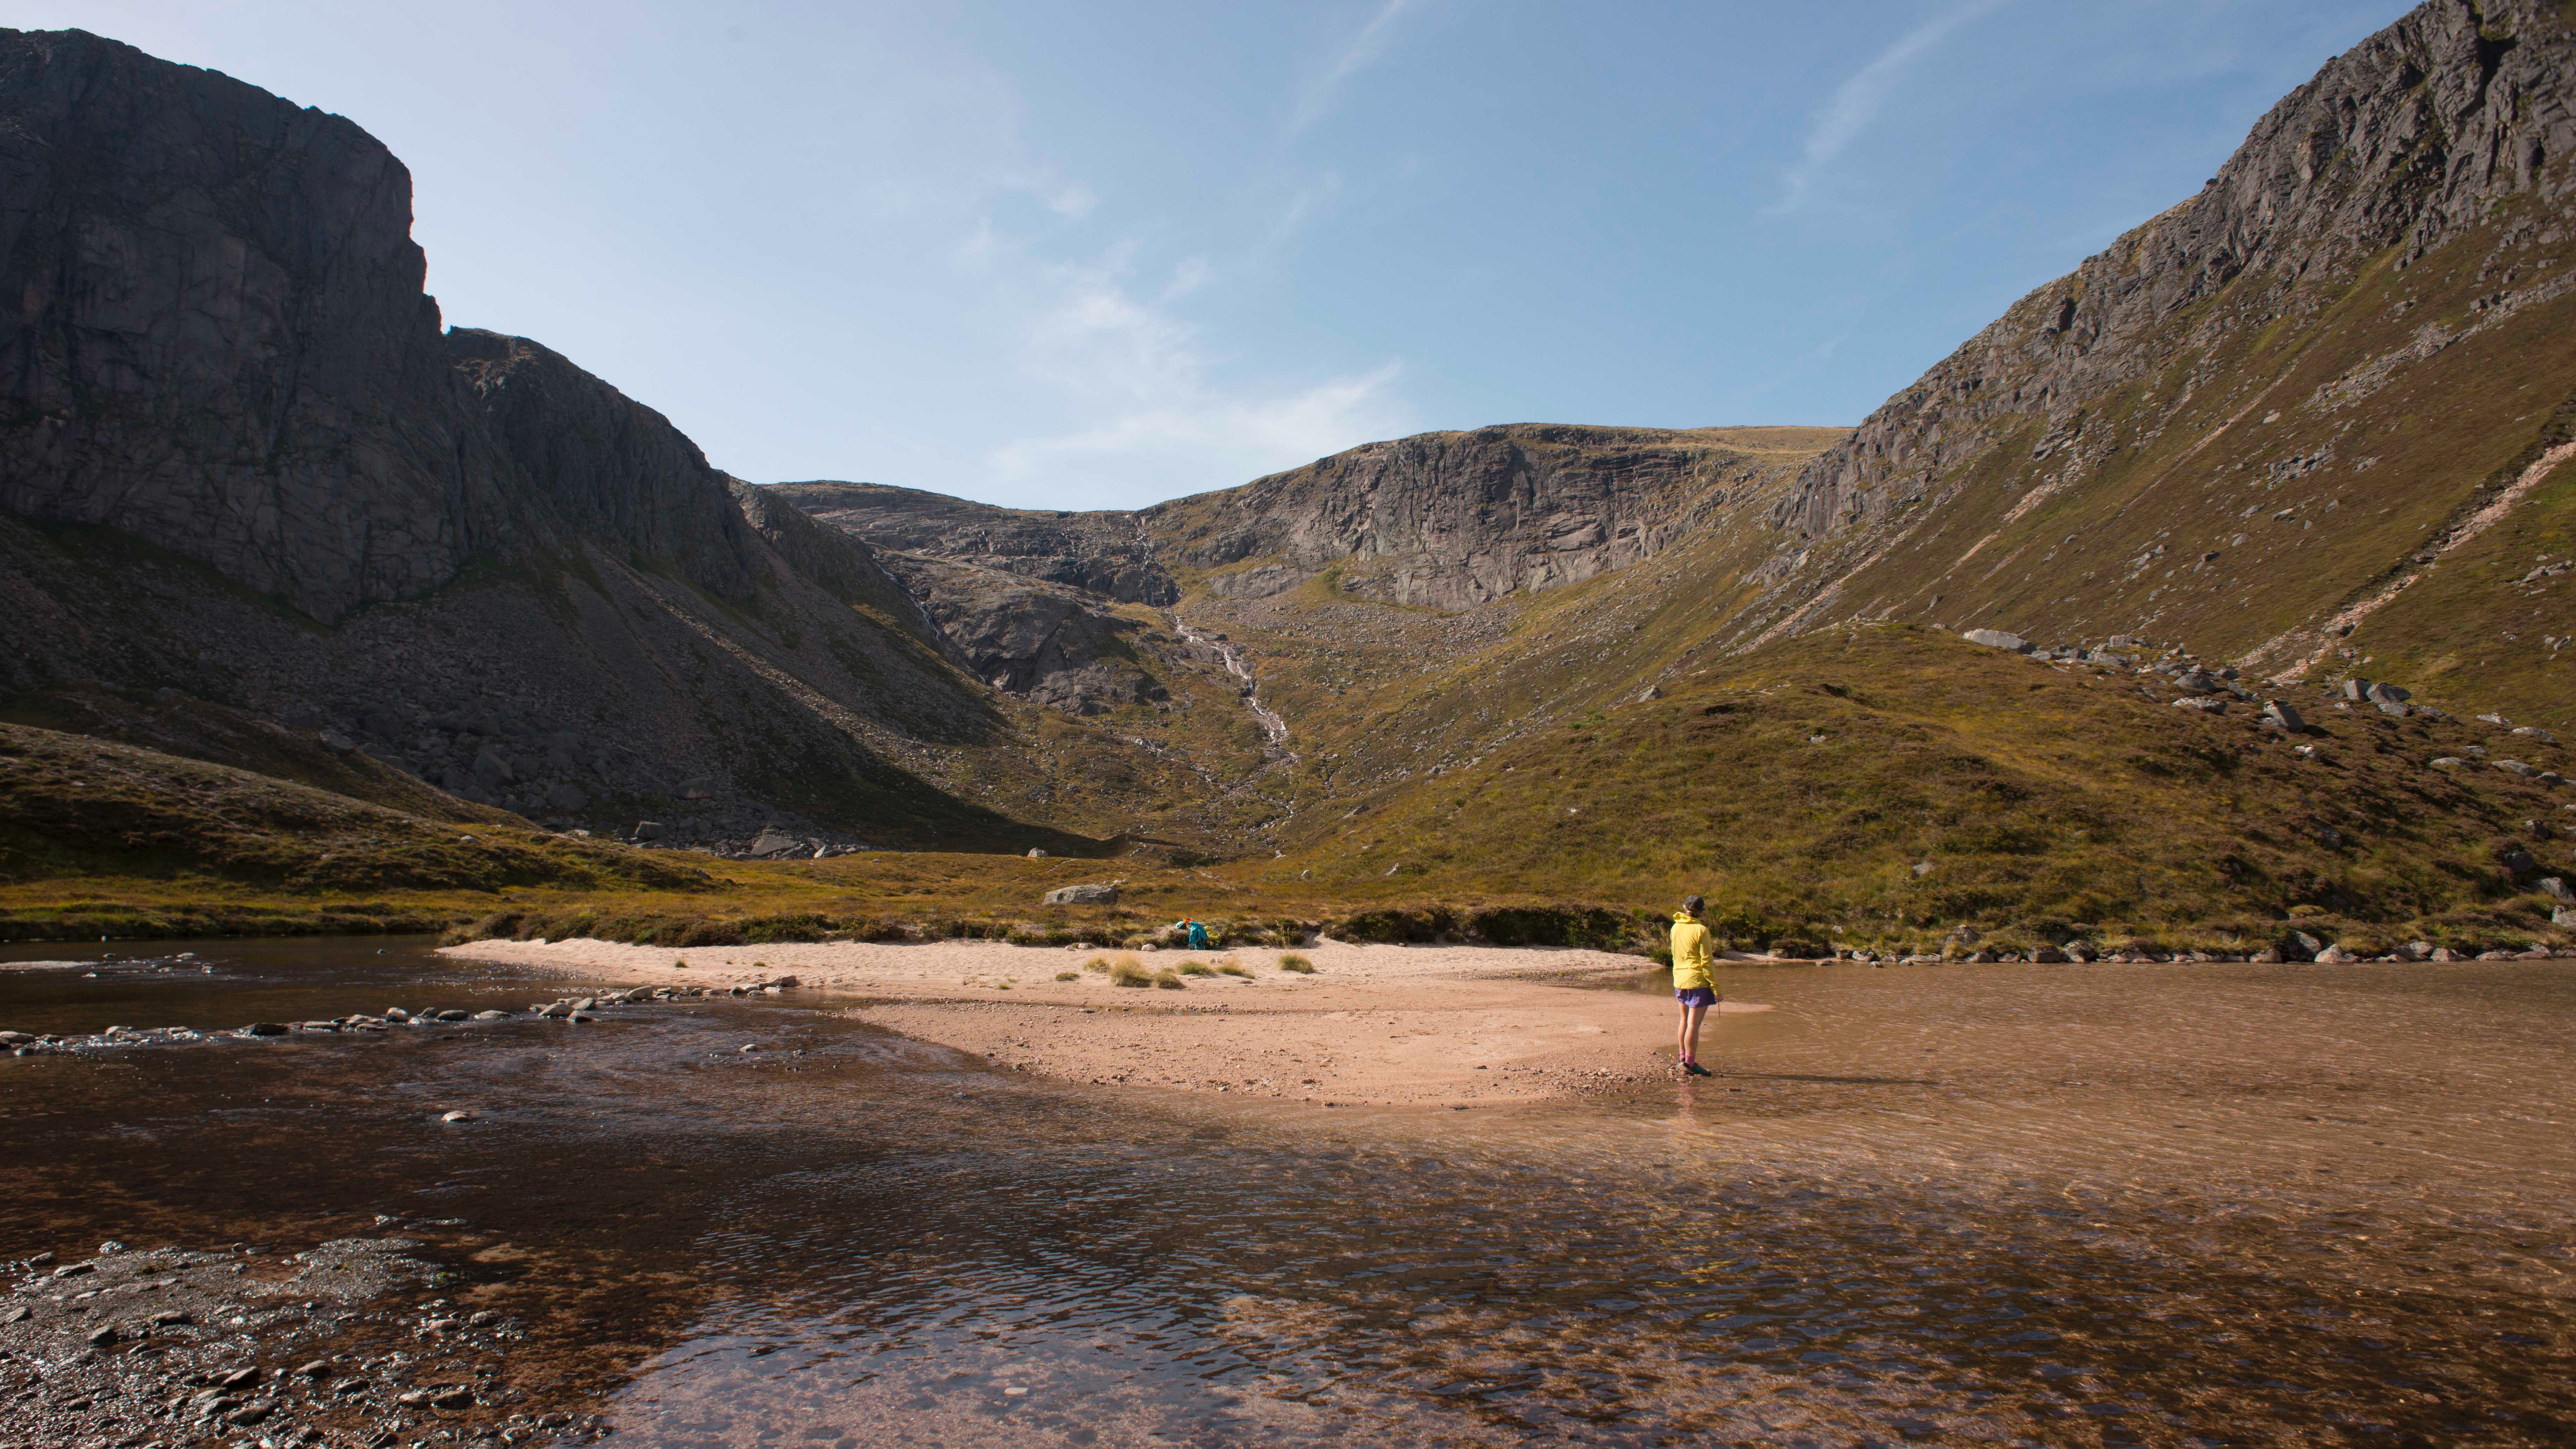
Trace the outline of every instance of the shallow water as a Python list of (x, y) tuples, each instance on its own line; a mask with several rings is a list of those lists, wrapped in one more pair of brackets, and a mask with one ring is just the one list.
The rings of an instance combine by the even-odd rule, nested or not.
[[(127, 1242), (324, 1238), (365, 1213), (464, 1218), (497, 1244), (461, 1267), (534, 1325), (525, 1358), (565, 1407), (604, 1406), (625, 1445), (1512, 1442), (1536, 1436), (1590, 1443), (2545, 1444), (2576, 1435), (2569, 1270), (2576, 972), (2554, 962), (2435, 967), (2189, 966), (1734, 969), (1724, 988), (1777, 1009), (1716, 1022), (1712, 1079), (1615, 1101), (1453, 1114), (1200, 1102), (1039, 1082), (840, 1018), (823, 1003), (628, 1008), (591, 1027), (520, 1023), (342, 1039), (228, 1042), (0, 1061), (0, 1256)], [(0, 973), (0, 1026), (36, 1030), (288, 1020), (399, 1006), (525, 1004), (563, 990), (375, 942), (198, 945), (213, 973), (138, 966)], [(461, 1129), (435, 1122), (456, 1105), (488, 1114)]]

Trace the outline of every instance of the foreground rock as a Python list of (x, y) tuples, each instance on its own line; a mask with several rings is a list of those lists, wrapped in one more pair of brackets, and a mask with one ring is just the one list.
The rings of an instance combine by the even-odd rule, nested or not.
[[(0, 1444), (38, 1446), (179, 1444), (374, 1445), (478, 1438), (584, 1440), (599, 1422), (568, 1407), (533, 1405), (494, 1365), (521, 1335), (515, 1324), (494, 1313), (443, 1314), (448, 1300), (435, 1296), (441, 1245), (420, 1237), (348, 1237), (289, 1253), (254, 1246), (207, 1251), (170, 1247), (131, 1252), (109, 1243), (94, 1257), (59, 1265), (48, 1251), (11, 1265), (9, 1292), (0, 1303)], [(428, 1320), (444, 1320), (447, 1330), (425, 1332)]]

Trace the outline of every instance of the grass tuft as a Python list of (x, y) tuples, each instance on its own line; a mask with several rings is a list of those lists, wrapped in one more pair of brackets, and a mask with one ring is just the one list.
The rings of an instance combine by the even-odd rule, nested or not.
[(1112, 986), (1142, 988), (1154, 985), (1154, 977), (1134, 958), (1122, 957), (1109, 969)]
[(1220, 973), (1235, 977), (1249, 978), (1252, 973), (1232, 957), (1218, 963), (1215, 969)]
[(1291, 953), (1282, 956), (1279, 961), (1279, 969), (1283, 971), (1309, 975), (1314, 974), (1315, 968), (1311, 960), (1302, 954)]
[(1181, 976), (1204, 977), (1215, 975), (1215, 971), (1208, 964), (1195, 960), (1180, 962), (1176, 969)]
[(1104, 957), (1094, 957), (1083, 965), (1083, 971), (1098, 974), (1108, 974), (1112, 968), (1110, 961)]
[(1059, 982), (1069, 982), (1078, 981), (1081, 976), (1081, 972), (1068, 970), (1056, 974), (1054, 979)]
[(1177, 969), (1167, 967), (1153, 973), (1152, 983), (1156, 988), (1176, 990), (1185, 989), (1186, 983)]

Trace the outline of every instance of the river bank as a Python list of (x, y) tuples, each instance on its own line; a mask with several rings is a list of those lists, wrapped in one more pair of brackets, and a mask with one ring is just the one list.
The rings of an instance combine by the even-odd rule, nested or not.
[[(683, 950), (593, 941), (485, 941), (445, 948), (442, 956), (631, 986), (733, 986), (793, 975), (803, 986), (863, 998), (847, 1015), (1014, 1070), (1086, 1085), (1173, 1089), (1339, 1105), (1488, 1106), (1586, 1095), (1674, 1075), (1670, 997), (1646, 991), (1568, 989), (1640, 977), (1638, 958), (1573, 949), (1387, 946), (1327, 941), (1293, 952), (1127, 953), (958, 941), (905, 944), (836, 943)], [(1124, 960), (1154, 974), (1170, 969), (1177, 987), (1116, 985), (1107, 969)], [(1726, 1002), (1732, 1015), (1768, 1010), (1758, 1003)], [(1195, 960), (1211, 974), (1178, 976), (1182, 962)], [(1281, 966), (1302, 959), (1312, 973)]]

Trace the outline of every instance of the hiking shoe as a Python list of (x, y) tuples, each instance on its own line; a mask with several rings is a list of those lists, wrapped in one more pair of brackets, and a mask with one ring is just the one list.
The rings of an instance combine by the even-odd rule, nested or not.
[(1700, 1077), (1711, 1077), (1714, 1073), (1694, 1062), (1687, 1062), (1682, 1064), (1684, 1072), (1688, 1075)]

